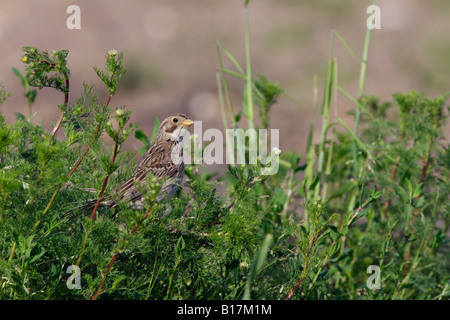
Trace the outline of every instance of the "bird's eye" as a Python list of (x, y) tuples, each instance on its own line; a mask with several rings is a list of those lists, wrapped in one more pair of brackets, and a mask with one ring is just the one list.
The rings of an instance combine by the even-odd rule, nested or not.
[(178, 121), (178, 119), (177, 118), (173, 118), (172, 122), (173, 121), (175, 123), (179, 122)]

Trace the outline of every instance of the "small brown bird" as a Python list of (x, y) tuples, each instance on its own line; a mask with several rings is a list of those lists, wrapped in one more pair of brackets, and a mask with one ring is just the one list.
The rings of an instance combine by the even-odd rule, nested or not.
[[(170, 199), (177, 190), (182, 182), (184, 175), (183, 148), (182, 146), (183, 136), (187, 131), (187, 127), (195, 123), (182, 113), (178, 113), (165, 118), (161, 123), (159, 127), (154, 141), (146, 152), (142, 157), (135, 168), (132, 175), (128, 180), (115, 190), (112, 196), (104, 199), (100, 202), (100, 206), (110, 208), (116, 207), (115, 199), (119, 198), (122, 201), (129, 201), (129, 207), (135, 210), (142, 210), (145, 206), (145, 201), (140, 190), (146, 186), (146, 179), (149, 175), (155, 177), (160, 180), (167, 179), (162, 186), (156, 199), (157, 203), (165, 198)], [(97, 200), (92, 200), (83, 206), (83, 210), (90, 210), (94, 208)]]

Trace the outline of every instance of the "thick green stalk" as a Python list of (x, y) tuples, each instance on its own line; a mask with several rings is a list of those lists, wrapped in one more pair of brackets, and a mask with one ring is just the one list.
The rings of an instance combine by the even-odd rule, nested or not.
[[(219, 103), (222, 119), (224, 130), (227, 130), (228, 128), (227, 120), (224, 103), (222, 87), (221, 74), (220, 70), (219, 72), (216, 72), (216, 78), (218, 90), (219, 99)], [(231, 114), (232, 119), (233, 118), (233, 114)]]
[[(236, 128), (237, 127), (235, 114), (234, 113), (233, 107), (229, 93), (228, 86), (225, 76), (225, 70), (223, 66), (223, 62), (221, 56), (220, 49), (224, 50), (227, 53), (226, 49), (219, 43), (221, 42), (216, 42), (216, 47), (218, 58), (219, 64), (220, 78), (217, 79), (218, 83), (218, 87), (219, 85), (219, 81), (221, 82), (219, 97), (220, 99), (220, 94), (222, 94), (221, 90), (223, 84), (223, 93), (227, 102), (228, 109), (230, 114), (231, 121), (234, 128)], [(224, 118), (223, 121), (226, 121), (226, 117), (221, 116)], [(228, 57), (233, 57), (228, 53)], [(224, 111), (224, 108), (221, 104), (221, 107)], [(223, 103), (223, 97), (222, 99), (222, 105)], [(240, 67), (238, 63), (237, 65), (239, 67)]]
[(314, 132), (314, 125), (316, 120), (318, 100), (318, 92), (317, 75), (314, 75), (313, 80), (313, 117), (311, 122), (309, 134), (307, 142), (306, 155), (306, 159), (305, 178), (308, 186), (314, 181), (315, 157), (315, 153), (314, 146), (312, 141)]
[(254, 118), (252, 84), (251, 60), (250, 55), (250, 45), (249, 28), (248, 13), (248, 9), (246, 8), (244, 9), (245, 15), (245, 43), (246, 65), (246, 80), (247, 102), (247, 113), (249, 128), (254, 128)]
[[(359, 86), (358, 93), (358, 101), (362, 96), (364, 91), (364, 87), (367, 67), (368, 56), (370, 41), (371, 29), (367, 28), (366, 31), (365, 39), (362, 58), (360, 70)], [(361, 115), (361, 110), (358, 108), (356, 108), (355, 123), (354, 133), (358, 134), (359, 126)]]
[[(324, 90), (324, 94), (321, 111), (322, 119), (322, 130), (321, 141), (319, 145), (318, 167), (317, 170), (319, 178), (321, 179), (324, 171), (325, 153), (325, 145), (327, 133), (329, 125), (330, 114), (331, 106), (330, 108), (333, 90), (335, 65), (335, 61), (332, 57), (333, 35), (332, 31), (330, 38), (330, 58), (328, 68), (326, 81)], [(321, 189), (321, 181), (319, 181), (314, 191), (314, 196), (318, 197)]]
[[(325, 171), (323, 187), (322, 192), (322, 198), (326, 200), (328, 193), (328, 187), (329, 181), (328, 183), (329, 178), (331, 175), (331, 162), (333, 155), (333, 153), (334, 139), (331, 139), (328, 149), (327, 160)], [(337, 79), (338, 65), (336, 60), (334, 64), (333, 79), (333, 85), (331, 90), (330, 88), (330, 92), (331, 94), (332, 90), (337, 90)], [(333, 100), (336, 108), (337, 100), (337, 96), (336, 92), (334, 92), (333, 96)], [(328, 113), (328, 117), (330, 116), (331, 110), (331, 106), (329, 106)], [(336, 118), (337, 114), (335, 114)]]

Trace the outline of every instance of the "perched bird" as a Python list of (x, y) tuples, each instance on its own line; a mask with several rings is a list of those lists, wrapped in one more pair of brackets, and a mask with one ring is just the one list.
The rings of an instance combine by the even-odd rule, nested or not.
[[(165, 118), (161, 123), (159, 127), (154, 141), (135, 167), (132, 176), (114, 191), (112, 195), (106, 198), (102, 199), (99, 206), (110, 208), (115, 208), (117, 199), (122, 201), (129, 202), (129, 207), (135, 210), (142, 210), (145, 206), (145, 201), (142, 196), (141, 189), (146, 186), (146, 179), (152, 176), (160, 180), (165, 180), (156, 199), (157, 203), (165, 198), (170, 199), (177, 190), (182, 182), (184, 175), (183, 148), (182, 143), (184, 134), (188, 131), (185, 129), (195, 123), (182, 113), (178, 113)], [(97, 201), (95, 198), (82, 206), (85, 211), (93, 209)]]

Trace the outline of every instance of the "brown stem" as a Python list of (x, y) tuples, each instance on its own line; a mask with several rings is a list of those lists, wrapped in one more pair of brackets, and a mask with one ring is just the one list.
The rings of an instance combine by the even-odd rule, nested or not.
[(183, 214), (183, 217), (185, 217), (188, 213), (191, 208), (192, 207), (195, 200), (195, 199), (196, 198), (192, 197), (185, 210)]
[[(131, 235), (134, 235), (136, 233), (140, 226), (140, 224), (137, 224), (133, 229), (131, 232)], [(142, 221), (146, 220), (149, 215), (151, 211), (150, 208), (151, 210), (151, 204), (145, 215), (144, 216)]]
[(250, 189), (258, 180), (259, 182), (259, 177), (255, 177), (246, 187), (248, 189)]
[[(92, 144), (92, 143), (90, 145), (86, 147), (84, 151), (80, 157), (77, 161), (75, 165), (72, 169), (68, 174), (67, 177), (70, 177), (78, 167), (80, 164), (82, 160), (89, 150)], [(100, 123), (97, 128), (98, 130), (100, 125)], [(96, 140), (95, 139), (95, 138), (94, 138), (92, 142)]]
[[(388, 213), (386, 212), (388, 211), (391, 201), (391, 197), (390, 199), (389, 195), (392, 190), (392, 186), (390, 185), (388, 188), (388, 193), (387, 191), (388, 197), (384, 204), (384, 212)], [(393, 168), (391, 175), (391, 180), (394, 181), (396, 175), (396, 171), (397, 171), (399, 165), (400, 157), (398, 157), (395, 162)]]
[[(64, 106), (66, 106), (68, 105), (69, 95), (69, 79), (67, 75), (65, 73), (65, 88), (66, 92), (64, 94)], [(61, 113), (60, 117), (57, 122), (51, 133), (52, 136), (55, 136), (56, 133), (60, 127), (62, 123), (64, 116), (64, 109)]]
[(90, 149), (93, 143), (97, 140), (99, 133), (101, 125), (101, 123), (99, 122), (96, 128), (96, 130), (94, 134), (94, 136), (90, 144), (86, 147), (84, 151), (80, 157), (77, 161), (75, 165), (72, 169), (67, 176), (68, 177), (70, 177), (78, 167), (84, 157)]
[[(419, 182), (419, 184), (424, 182), (425, 181), (428, 169), (430, 157), (430, 150), (427, 154), (427, 155), (423, 161), (423, 165), (421, 175)], [(411, 254), (411, 244), (409, 243), (405, 251), (405, 254), (404, 261), (407, 262), (410, 260)], [(413, 209), (413, 213), (410, 221), (410, 225), (414, 225), (414, 221), (418, 211), (418, 208), (414, 208), (416, 209)], [(410, 268), (410, 264), (405, 264), (405, 266), (403, 270), (403, 274), (405, 275), (409, 273)], [(420, 197), (422, 195), (418, 194), (414, 199), (414, 201), (417, 201)]]
[[(96, 130), (94, 134), (94, 136), (90, 144), (86, 147), (84, 151), (80, 157), (77, 161), (75, 165), (72, 169), (67, 176), (68, 177), (70, 177), (74, 172), (80, 164), (82, 160), (87, 153), (90, 149), (92, 145), (97, 139), (99, 135), (100, 132), (101, 122), (99, 122), (96, 128)], [(111, 96), (109, 96), (103, 108), (103, 112), (109, 104), (111, 99)]]
[[(255, 177), (246, 187), (246, 189), (250, 189), (256, 182), (260, 181), (260, 177)], [(231, 209), (236, 203), (236, 201), (233, 201), (227, 208), (227, 209)]]
[(97, 200), (90, 218), (92, 222), (94, 220), (96, 212), (97, 212), (99, 205), (103, 197), (104, 192), (106, 188), (109, 177), (109, 175), (107, 175), (104, 180), (102, 186), (101, 190), (98, 196)]
[(57, 65), (55, 63), (51, 63), (47, 61), (43, 60), (41, 60), (40, 63), (43, 63), (51, 67), (52, 68), (53, 68)]
[(301, 284), (305, 279), (306, 277), (306, 273), (307, 263), (306, 263), (303, 270), (299, 280), (291, 291), (285, 299), (286, 300), (290, 300), (293, 295)]
[[(99, 122), (96, 128), (96, 130), (94, 134), (94, 136), (90, 144), (86, 147), (84, 151), (78, 160), (75, 165), (69, 173), (68, 176), (69, 178), (77, 168), (81, 162), (84, 157), (87, 153), (92, 145), (97, 139), (100, 131), (101, 123), (102, 122)], [(112, 96), (113, 95), (109, 95), (107, 100), (104, 106), (102, 111), (104, 112), (105, 110), (108, 106), (111, 100)], [(114, 75), (111, 75), (111, 80), (113, 76)]]
[(422, 168), (421, 177), (419, 183), (423, 183), (425, 181), (429, 164), (429, 157), (430, 159), (429, 153), (425, 159), (424, 158), (424, 163)]
[(105, 283), (106, 279), (107, 276), (113, 264), (117, 258), (120, 253), (119, 251), (117, 252), (116, 252), (110, 261), (104, 274), (98, 289), (94, 295), (95, 296), (90, 297), (89, 300), (96, 300), (98, 296), (102, 293), (101, 291)]
[[(107, 184), (110, 174), (108, 173), (105, 178), (103, 182), (102, 187), (97, 199), (95, 206), (91, 215), (91, 221), (93, 221), (98, 208), (101, 201), (103, 197), (104, 192), (106, 188)], [(111, 162), (111, 166), (114, 164), (117, 154), (119, 144), (117, 143), (119, 142), (115, 142), (115, 145), (113, 154)]]
[[(75, 165), (72, 169), (68, 174), (67, 177), (70, 177), (78, 167), (82, 160), (89, 150), (91, 146), (95, 141), (98, 137), (101, 125), (101, 123), (100, 122), (97, 126), (96, 131), (94, 135), (94, 137), (90, 145), (85, 149), (83, 153), (80, 157)], [(56, 197), (62, 186), (60, 184), (53, 194), (51, 199), (44, 211), (42, 215), (44, 215), (47, 213)], [(111, 95), (109, 97), (106, 104), (105, 103), (104, 109), (107, 107), (111, 99)], [(41, 221), (40, 219), (35, 225), (33, 230), (35, 230), (40, 223)]]
[(227, 209), (231, 209), (235, 204), (235, 203), (234, 199), (233, 201), (227, 208)]
[(305, 264), (299, 280), (293, 288), (285, 299), (286, 300), (290, 300), (298, 288), (306, 278), (310, 254), (316, 238), (316, 234), (314, 234), (311, 240), (306, 258), (305, 259)]
[(125, 243), (127, 243), (130, 237), (134, 235), (141, 225), (146, 218), (150, 215), (152, 207), (152, 205), (150, 202), (149, 207), (144, 216), (141, 222), (136, 225), (135, 228), (131, 231), (131, 235), (125, 239), (124, 244), (119, 251), (116, 252), (108, 264), (107, 269), (106, 269), (101, 282), (96, 292), (93, 296), (88, 299), (92, 300), (96, 300), (101, 293), (105, 283), (106, 279), (113, 264), (117, 258), (121, 251), (123, 251), (125, 247)]

